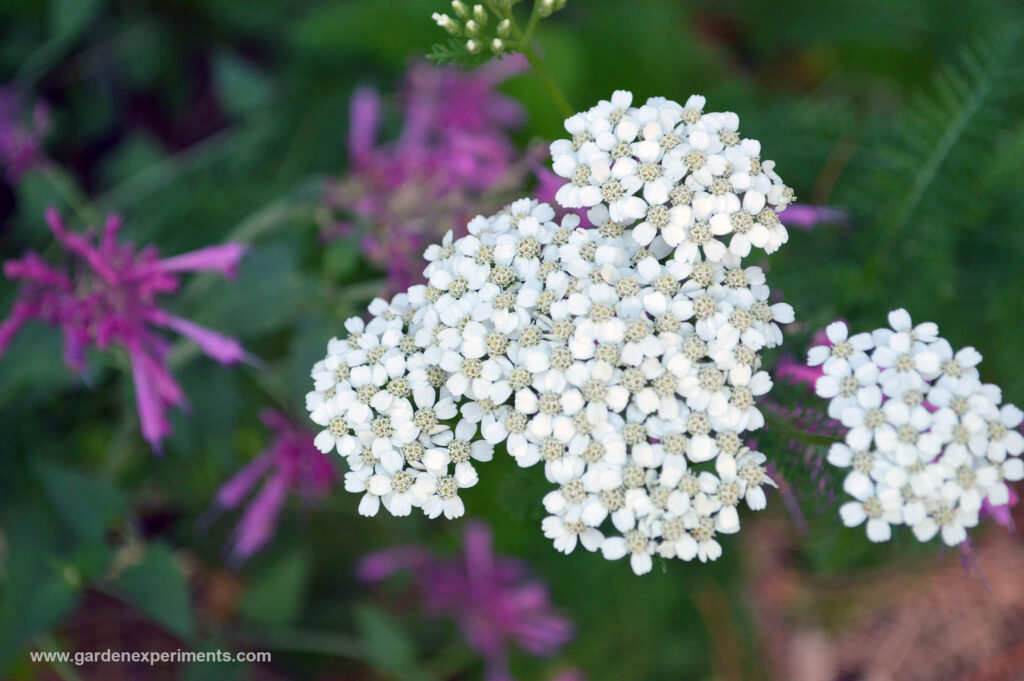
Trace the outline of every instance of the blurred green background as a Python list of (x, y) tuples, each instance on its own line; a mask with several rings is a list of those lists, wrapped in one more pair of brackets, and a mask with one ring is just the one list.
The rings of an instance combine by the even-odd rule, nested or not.
[[(315, 220), (324, 178), (345, 174), (349, 98), (359, 84), (393, 95), (404, 70), (444, 37), (429, 15), (446, 8), (434, 0), (249, 2), (243, 1), (6, 0), (0, 7), (0, 80), (52, 109), (46, 152), (59, 172), (31, 172), (16, 186), (0, 183), (0, 256), (11, 258), (51, 243), (41, 213), (81, 192), (97, 211), (124, 214), (126, 237), (171, 255), (243, 235), (254, 245), (235, 282), (195, 275), (168, 308), (233, 336), (267, 363), (263, 371), (221, 369), (182, 344), (171, 361), (191, 403), (190, 414), (177, 413), (165, 456), (155, 458), (139, 435), (131, 381), (118, 354), (97, 355), (84, 383), (62, 365), (59, 333), (37, 324), (23, 331), (0, 361), (0, 678), (129, 678), (127, 671), (57, 669), (27, 660), (29, 648), (268, 648), (276, 653), (272, 665), (197, 665), (136, 670), (137, 678), (481, 679), (482, 666), (473, 659), (437, 662), (437, 641), (454, 635), (431, 630), (393, 594), (368, 592), (353, 577), (354, 560), (367, 552), (415, 540), (455, 552), (462, 522), (356, 516), (356, 498), (338, 489), (318, 505), (290, 502), (272, 544), (237, 571), (226, 568), (224, 545), (238, 514), (196, 525), (220, 485), (268, 443), (256, 413), (271, 402), (301, 418), (309, 371), (330, 337), (378, 291), (381, 274), (358, 255), (354, 240), (323, 242)], [(1020, 264), (1024, 255), (1024, 5), (983, 0), (573, 1), (540, 28), (537, 42), (574, 108), (583, 110), (621, 88), (639, 97), (707, 95), (709, 110), (734, 110), (802, 202), (843, 207), (850, 224), (791, 231), (791, 242), (770, 260), (769, 278), (798, 314), (784, 351), (801, 357), (809, 334), (839, 316), (861, 330), (881, 326), (888, 309), (905, 306), (917, 320), (934, 319), (954, 346), (974, 345), (983, 353), (982, 377), (1002, 386), (1006, 401), (1024, 402)], [(591, 680), (790, 678), (772, 666), (757, 608), (761, 557), (751, 543), (761, 525), (747, 521), (716, 564), (670, 564), (643, 578), (584, 551), (561, 557), (539, 531), (541, 483), (501, 459), (465, 497), (470, 513), (491, 523), (499, 552), (526, 558), (551, 589), (553, 603), (576, 623), (577, 639), (552, 661), (512, 657), (517, 679), (546, 679), (575, 666)], [(927, 571), (936, 557), (905, 540), (880, 551), (828, 511), (787, 553), (787, 563), (813, 579), (851, 578), (888, 561)], [(501, 87), (524, 104), (529, 116), (515, 138), (521, 146), (562, 136), (560, 116), (528, 72)], [(777, 494), (761, 523), (789, 536), (793, 526)], [(17, 288), (0, 281), (0, 315), (8, 312)], [(819, 509), (817, 499), (798, 497), (807, 509)]]

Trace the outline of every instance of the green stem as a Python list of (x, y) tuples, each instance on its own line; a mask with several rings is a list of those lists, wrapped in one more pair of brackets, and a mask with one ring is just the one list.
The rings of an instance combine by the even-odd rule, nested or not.
[(541, 18), (540, 7), (543, 0), (535, 0), (531, 14), (526, 27), (523, 33), (523, 41), (529, 43), (532, 39), (537, 26)]
[(561, 115), (566, 118), (571, 117), (574, 111), (568, 100), (552, 76), (545, 63), (532, 43), (532, 39), (541, 16), (539, 10), (540, 0), (536, 0), (525, 30), (520, 28), (510, 8), (504, 6), (493, 0), (488, 0), (486, 4), (493, 14), (500, 19), (508, 19), (511, 25), (510, 34), (514, 41), (511, 45), (526, 57), (534, 73), (552, 100)]
[(520, 49), (531, 65), (535, 74), (553, 101), (560, 114), (565, 118), (571, 117), (574, 112), (566, 97), (550, 73), (539, 54), (530, 42), (521, 42)]
[(768, 407), (762, 410), (767, 427), (780, 432), (788, 438), (795, 439), (805, 444), (828, 447), (833, 444), (844, 442), (844, 438), (817, 433), (811, 433), (795, 426), (772, 412)]

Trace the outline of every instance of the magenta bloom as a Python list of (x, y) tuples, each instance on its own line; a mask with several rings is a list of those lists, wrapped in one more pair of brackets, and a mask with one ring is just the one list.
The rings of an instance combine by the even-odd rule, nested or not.
[(449, 618), (459, 626), (466, 644), (481, 655), (487, 663), (486, 681), (512, 681), (508, 669), (508, 651), (513, 646), (533, 656), (544, 657), (552, 655), (572, 639), (573, 624), (550, 606), (548, 590), (541, 582), (529, 579), (526, 568), (520, 561), (494, 554), (490, 529), (480, 522), (469, 522), (465, 527), (462, 556), (441, 560), (419, 546), (389, 549), (363, 557), (357, 568), (360, 578), (369, 582), (381, 581), (397, 571), (410, 570), (416, 583), (424, 612), (430, 616)]
[(825, 374), (819, 366), (811, 367), (797, 361), (790, 356), (787, 355), (780, 358), (775, 370), (775, 375), (777, 379), (787, 378), (795, 383), (805, 383), (813, 387), (818, 378)]
[(215, 270), (232, 277), (246, 248), (238, 243), (215, 246), (162, 260), (153, 246), (136, 251), (130, 244), (118, 244), (117, 237), (121, 222), (118, 216), (108, 216), (101, 234), (70, 232), (55, 209), (49, 208), (45, 220), (68, 258), (59, 266), (52, 266), (31, 251), (22, 258), (5, 261), (3, 270), (8, 279), (22, 282), (22, 289), (9, 316), (0, 325), (0, 357), (15, 334), (27, 322), (34, 319), (61, 328), (64, 335), (64, 358), (70, 369), (85, 372), (87, 347), (106, 349), (115, 345), (124, 348), (130, 359), (143, 437), (157, 450), (172, 428), (165, 415), (168, 408), (185, 404), (185, 395), (164, 362), (171, 343), (159, 329), (172, 331), (192, 339), (204, 353), (223, 364), (231, 364), (249, 357), (238, 342), (167, 312), (157, 305), (157, 297), (178, 291), (180, 272)]
[(313, 446), (313, 435), (280, 412), (267, 408), (259, 414), (264, 425), (275, 434), (271, 445), (228, 480), (217, 493), (215, 504), (221, 509), (238, 508), (262, 479), (262, 487), (251, 499), (240, 520), (233, 537), (232, 561), (237, 563), (243, 561), (264, 547), (275, 532), (283, 506), (289, 494), (296, 494), (308, 499), (323, 497), (335, 483), (336, 473), (330, 459)]
[(384, 270), (394, 289), (405, 288), (421, 275), (423, 249), (450, 229), (457, 229), (476, 213), (493, 207), (499, 195), (519, 188), (530, 169), (518, 157), (508, 131), (523, 121), (522, 109), (514, 100), (495, 91), (497, 85), (511, 75), (525, 68), (525, 61), (511, 57), (468, 73), (454, 67), (412, 66), (407, 74), (402, 97), (402, 129), (395, 141), (383, 143), (377, 137), (383, 113), (380, 95), (369, 89), (358, 90), (352, 95), (349, 129), (349, 175), (328, 185), (324, 200), (333, 216), (326, 235), (331, 238), (359, 234), (364, 252), (374, 264)]
[[(821, 366), (812, 367), (794, 359), (791, 355), (784, 355), (779, 360), (775, 370), (775, 375), (777, 379), (787, 378), (795, 383), (806, 383), (813, 389), (818, 378), (825, 374)], [(823, 328), (813, 334), (810, 347), (821, 346), (831, 346), (831, 342)]]
[(0, 88), (0, 169), (9, 183), (13, 185), (18, 184), (26, 173), (44, 161), (43, 140), (49, 128), (50, 121), (48, 107), (39, 102), (33, 107), (31, 116), (25, 118), (22, 113), (23, 105), (22, 97), (11, 87)]
[(842, 210), (837, 208), (804, 204), (793, 204), (778, 214), (779, 219), (788, 227), (795, 227), (806, 231), (810, 231), (819, 224), (831, 222), (843, 224), (848, 223), (848, 215)]
[(1012, 509), (1019, 503), (1019, 497), (1014, 488), (1009, 486), (1009, 500), (1006, 504), (1000, 505), (993, 505), (989, 503), (987, 499), (983, 501), (981, 512), (982, 516), (989, 516), (999, 525), (1011, 531), (1015, 529), (1015, 525), (1012, 515)]

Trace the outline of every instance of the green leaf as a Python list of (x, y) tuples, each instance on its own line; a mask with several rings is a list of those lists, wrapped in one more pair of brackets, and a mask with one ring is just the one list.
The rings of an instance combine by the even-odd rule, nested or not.
[(127, 503), (121, 491), (109, 480), (68, 469), (39, 465), (38, 472), (49, 501), (70, 529), (82, 539), (88, 541), (99, 541), (110, 526), (127, 511)]
[(362, 607), (356, 610), (356, 620), (363, 637), (365, 647), (370, 663), (376, 669), (389, 677), (406, 681), (433, 681), (434, 676), (417, 663), (414, 639), (393, 618), (381, 611), (371, 607)]
[(254, 623), (269, 625), (282, 625), (294, 622), (298, 615), (308, 588), (311, 564), (306, 553), (293, 552), (285, 555), (272, 564), (249, 583), (241, 608), (242, 617)]
[(882, 230), (871, 246), (875, 256), (869, 270), (892, 273), (902, 269), (918, 270), (929, 258), (941, 256), (939, 246), (949, 246), (957, 232), (970, 230), (986, 219), (1002, 200), (997, 193), (989, 193), (993, 200), (982, 200), (983, 188), (994, 150), (1003, 148), (995, 139), (1024, 103), (1024, 80), (1018, 67), (1024, 56), (1024, 41), (1018, 29), (980, 40), (961, 50), (958, 57), (937, 72), (928, 86), (915, 97), (891, 127), (890, 135), (865, 150), (862, 162), (867, 172), (846, 204), (878, 222)]
[[(398, 66), (406, 62), (411, 54), (422, 53), (436, 36), (438, 29), (429, 18), (430, 11), (421, 0), (389, 0), (386, 11), (381, 11), (377, 3), (326, 3), (306, 13), (291, 31), (291, 38), (299, 49), (311, 57), (325, 60), (333, 60), (354, 55), (370, 55)], [(399, 25), (402, 30), (394, 30)]]
[(4, 671), (17, 660), (22, 659), (23, 649), (36, 637), (53, 629), (75, 607), (81, 586), (80, 574), (74, 564), (65, 563), (60, 554), (60, 524), (42, 504), (30, 503), (18, 505), (4, 511), (2, 532), (7, 547), (0, 571), (0, 671), (0, 677), (5, 677)]
[[(20, 330), (11, 343), (0, 362), (0, 406), (15, 399), (23, 403), (37, 397), (45, 399), (70, 389), (81, 379), (61, 361), (54, 361), (61, 355), (62, 349), (61, 333), (57, 330), (40, 324), (29, 324)], [(10, 304), (0, 304), (0, 310), (10, 311)]]
[(324, 257), (324, 268), (326, 277), (331, 281), (346, 281), (353, 275), (362, 262), (362, 253), (357, 243), (352, 239), (344, 239), (331, 243), (327, 248)]
[(304, 305), (316, 299), (317, 290), (310, 281), (296, 272), (296, 257), (291, 249), (284, 247), (255, 248), (242, 259), (236, 281), (217, 280), (203, 295), (203, 308), (195, 318), (200, 322), (227, 334), (245, 338), (277, 329), (291, 322), (302, 314)]
[(72, 39), (85, 30), (92, 21), (103, 9), (105, 5), (105, 0), (52, 0), (49, 13), (50, 26), (55, 38), (62, 39)]
[(434, 44), (427, 56), (433, 63), (438, 65), (453, 63), (468, 68), (480, 66), (493, 58), (493, 54), (487, 49), (475, 54), (469, 51), (464, 41), (449, 38), (446, 44)]
[(117, 577), (116, 585), (128, 601), (169, 632), (187, 641), (191, 638), (194, 630), (194, 614), (187, 583), (171, 550), (162, 544), (152, 544), (146, 550), (142, 562), (128, 568)]
[(221, 52), (214, 56), (213, 63), (214, 86), (221, 103), (229, 113), (239, 116), (265, 107), (270, 100), (272, 89), (270, 81), (257, 67), (230, 52)]

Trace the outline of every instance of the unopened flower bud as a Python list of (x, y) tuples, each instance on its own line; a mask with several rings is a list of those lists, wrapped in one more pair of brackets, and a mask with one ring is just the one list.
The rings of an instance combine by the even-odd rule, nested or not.
[(491, 43), (491, 49), (494, 54), (500, 54), (504, 51), (505, 47), (504, 41), (499, 38), (494, 38)]
[(483, 6), (479, 4), (474, 5), (472, 10), (473, 18), (480, 26), (486, 26), (488, 22), (488, 16), (487, 12)]
[(478, 54), (482, 50), (482, 46), (479, 40), (474, 39), (466, 40), (466, 47), (469, 52), (473, 54)]
[(542, 17), (546, 17), (562, 9), (566, 6), (566, 0), (541, 0), (540, 5), (537, 10), (538, 14)]
[(454, 20), (446, 14), (435, 13), (432, 16), (433, 20), (442, 28), (452, 35), (457, 36), (461, 34), (461, 27), (458, 22)]
[(454, 0), (451, 4), (454, 11), (461, 19), (466, 20), (470, 18), (471, 16), (469, 9), (463, 1), (459, 0)]
[(475, 20), (469, 19), (465, 24), (465, 29), (466, 35), (475, 37), (480, 35), (481, 29), (480, 25)]
[(511, 27), (511, 23), (509, 19), (504, 19), (497, 25), (496, 30), (497, 36), (501, 38), (507, 38), (510, 34)]

